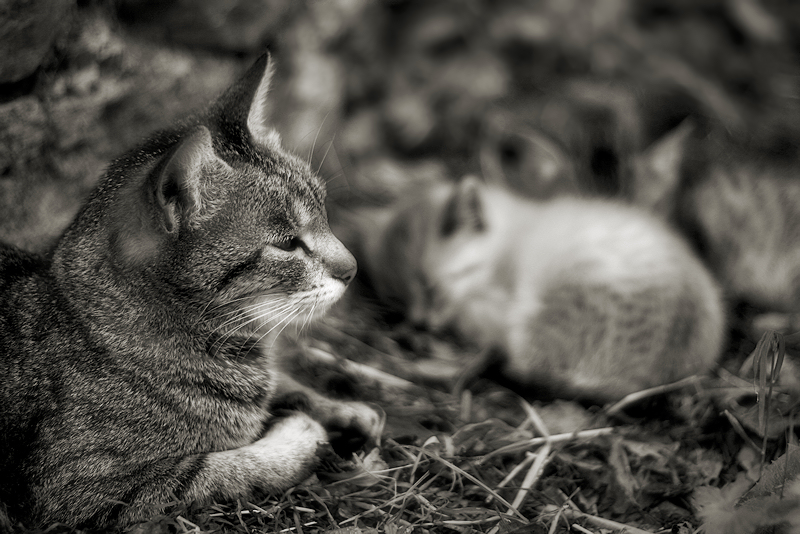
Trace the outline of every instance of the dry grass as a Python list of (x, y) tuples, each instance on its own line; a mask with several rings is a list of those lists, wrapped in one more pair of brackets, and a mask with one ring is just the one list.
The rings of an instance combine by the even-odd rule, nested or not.
[[(532, 533), (697, 532), (702, 521), (691, 499), (697, 488), (725, 488), (748, 470), (755, 471), (784, 449), (783, 431), (769, 430), (769, 411), (785, 405), (787, 391), (768, 377), (777, 375), (779, 360), (767, 358), (781, 346), (781, 336), (765, 337), (755, 352), (755, 383), (723, 370), (715, 377), (697, 377), (638, 394), (606, 408), (585, 408), (569, 402), (531, 403), (500, 387), (484, 381), (459, 396), (448, 392), (444, 384), (457, 382), (459, 367), (449, 358), (467, 356), (460, 347), (433, 339), (396, 340), (395, 333), (334, 322), (296, 347), (301, 365), (297, 371), (318, 382), (341, 383), (341, 372), (354, 379), (351, 395), (380, 403), (387, 413), (386, 433), (380, 447), (320, 468), (318, 474), (285, 494), (202, 507), (173, 505), (136, 532), (279, 532), (351, 534), (388, 533)], [(429, 347), (427, 359), (420, 348), (402, 347), (409, 342)], [(772, 361), (774, 373), (763, 376)], [(438, 383), (430, 378), (438, 367)], [(774, 400), (763, 409), (765, 398)], [(756, 396), (761, 402), (746, 403)], [(334, 355), (349, 354), (350, 360)]]
[[(530, 402), (487, 380), (478, 380), (470, 390), (452, 393), (473, 353), (468, 348), (399, 326), (388, 327), (363, 318), (351, 310), (333, 317), (287, 349), (295, 351), (298, 376), (323, 388), (381, 405), (388, 418), (380, 447), (333, 462), (327, 460), (310, 479), (281, 495), (254, 495), (248, 500), (189, 506), (174, 501), (154, 510), (150, 521), (127, 530), (137, 533), (298, 533), (302, 534), (443, 533), (667, 533), (696, 534), (705, 521), (706, 534), (726, 533), (726, 525), (746, 523), (766, 524), (800, 498), (787, 482), (800, 472), (798, 457), (768, 465), (793, 443), (798, 393), (790, 377), (798, 377), (788, 357), (796, 352), (798, 340), (768, 332), (757, 345), (743, 339), (739, 352), (753, 350), (740, 367), (731, 353), (715, 376), (696, 377), (632, 395), (611, 406), (589, 408), (568, 401)], [(771, 506), (756, 513), (739, 506), (753, 493), (743, 495), (766, 471), (774, 481), (757, 494)], [(47, 532), (61, 533), (74, 531), (55, 524)]]

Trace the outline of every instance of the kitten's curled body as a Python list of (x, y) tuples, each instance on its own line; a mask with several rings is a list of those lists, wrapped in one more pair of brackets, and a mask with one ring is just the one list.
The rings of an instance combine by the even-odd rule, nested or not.
[(0, 293), (4, 306), (0, 323), (0, 497), (14, 517), (45, 526), (56, 521), (74, 526), (101, 527), (144, 519), (163, 503), (239, 497), (256, 488), (278, 491), (302, 481), (316, 464), (318, 448), (329, 440), (322, 425), (353, 426), (371, 439), (380, 433), (380, 417), (364, 404), (332, 402), (310, 392), (307, 412), (274, 419), (269, 408), (292, 386), (280, 376), (271, 351), (276, 335), (289, 323), (303, 323), (322, 313), (341, 296), (355, 272), (355, 260), (327, 228), (322, 181), (304, 163), (281, 148), (277, 134), (264, 124), (266, 97), (271, 74), (268, 56), (263, 56), (246, 75), (204, 113), (159, 134), (115, 163), (47, 259), (0, 245)]
[(478, 346), (498, 348), (504, 356), (503, 374), (515, 381), (561, 395), (604, 401), (616, 399), (637, 390), (676, 380), (711, 367), (720, 351), (724, 319), (719, 291), (709, 273), (676, 235), (655, 218), (621, 203), (569, 197), (540, 202), (523, 199), (501, 188), (466, 179), (460, 186), (438, 185), (384, 215), (385, 230), (373, 238), (371, 276), (380, 295), (404, 303), (410, 319), (436, 329), (449, 325)]

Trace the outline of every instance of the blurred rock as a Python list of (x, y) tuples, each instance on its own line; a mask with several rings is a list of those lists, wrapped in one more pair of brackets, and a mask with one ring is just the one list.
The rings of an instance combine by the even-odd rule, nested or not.
[(124, 0), (119, 3), (120, 16), (128, 20), (162, 28), (165, 38), (171, 41), (195, 47), (245, 53), (254, 53), (264, 48), (267, 43), (275, 40), (291, 15), (304, 6), (305, 2), (289, 0), (185, 0), (169, 3), (152, 0)]
[(17, 99), (4, 104), (0, 104), (0, 174), (7, 176), (13, 173), (15, 169), (40, 156), (42, 152), (47, 130), (47, 118), (40, 102), (34, 97), (30, 96)]
[(330, 0), (323, 2), (308, 2), (305, 10), (281, 31), (279, 43), (280, 53), (276, 55), (278, 67), (275, 90), (271, 93), (275, 103), (273, 117), (287, 147), (311, 159), (316, 168), (320, 168), (324, 177), (341, 171), (341, 162), (336, 151), (328, 157), (328, 148), (341, 124), (344, 108), (347, 102), (347, 77), (350, 64), (344, 54), (333, 53), (342, 41), (359, 32), (364, 21), (370, 19), (364, 14), (372, 4), (369, 0)]
[(70, 22), (69, 14), (74, 4), (74, 0), (0, 0), (0, 57), (4, 58), (0, 64), (0, 83), (12, 83), (23, 79), (35, 72), (47, 55), (56, 39), (66, 30)]
[(34, 94), (13, 99), (0, 106), (0, 240), (31, 250), (44, 251), (63, 230), (110, 161), (133, 147), (145, 136), (204, 106), (228, 86), (245, 66), (239, 59), (177, 49), (143, 41), (121, 31), (107, 11), (90, 7), (77, 9), (77, 22), (57, 45), (61, 60), (56, 70), (52, 65), (37, 78)]

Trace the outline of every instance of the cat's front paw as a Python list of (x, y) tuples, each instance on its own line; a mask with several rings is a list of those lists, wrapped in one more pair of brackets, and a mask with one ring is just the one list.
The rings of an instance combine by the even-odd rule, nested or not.
[(337, 454), (344, 457), (363, 447), (379, 444), (386, 418), (385, 414), (381, 408), (376, 405), (371, 405), (361, 402), (332, 401), (330, 405), (326, 407), (322, 422), (328, 432), (330, 442)]
[(322, 425), (307, 414), (300, 412), (294, 412), (273, 422), (264, 436), (252, 445), (258, 454), (271, 459), (279, 478), (287, 482), (286, 487), (299, 483), (310, 475), (319, 462), (320, 456), (324, 456), (330, 447), (326, 430)]
[(346, 401), (328, 398), (307, 387), (301, 385), (289, 378), (283, 377), (283, 387), (287, 391), (274, 401), (271, 407), (272, 414), (288, 411), (301, 411), (307, 413), (322, 424), (328, 433), (329, 440), (336, 453), (345, 458), (355, 451), (365, 446), (379, 444), (385, 421), (385, 414), (381, 408), (376, 405), (355, 401)]

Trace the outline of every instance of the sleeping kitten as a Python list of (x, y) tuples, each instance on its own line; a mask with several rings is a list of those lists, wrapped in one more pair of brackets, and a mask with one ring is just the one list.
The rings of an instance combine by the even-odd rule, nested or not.
[(440, 184), (384, 212), (381, 229), (367, 245), (368, 274), (381, 298), (403, 305), (410, 320), (435, 330), (450, 327), (479, 346), (498, 349), (504, 357), (501, 372), (513, 381), (526, 384), (532, 394), (543, 388), (550, 394), (600, 401), (614, 400), (634, 391), (680, 379), (710, 369), (719, 353), (723, 334), (723, 312), (719, 291), (707, 271), (678, 237), (654, 218), (621, 203), (565, 197), (545, 202), (527, 200), (469, 177), (456, 186)]
[[(321, 396), (294, 392), (293, 382), (280, 378), (272, 350), (276, 336), (289, 324), (304, 324), (326, 311), (341, 296), (356, 272), (356, 261), (327, 227), (324, 184), (304, 163), (281, 148), (278, 134), (264, 122), (272, 68), (266, 55), (205, 112), (155, 136), (111, 165), (99, 186), (46, 259), (0, 245), (0, 405), (0, 498), (17, 519), (43, 526), (56, 522), (91, 529), (145, 519), (151, 507), (178, 499), (189, 502), (241, 497), (255, 488), (280, 492), (309, 476), (328, 440), (325, 427), (351, 427), (371, 440), (380, 436), (381, 417), (364, 403), (337, 403)], [(273, 405), (305, 407), (278, 419), (269, 414)]]

